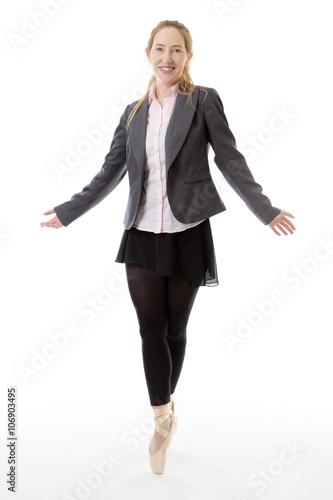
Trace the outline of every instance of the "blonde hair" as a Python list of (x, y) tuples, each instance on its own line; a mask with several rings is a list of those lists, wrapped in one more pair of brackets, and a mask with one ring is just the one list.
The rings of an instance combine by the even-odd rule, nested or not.
[[(146, 52), (151, 50), (154, 38), (157, 32), (166, 27), (172, 27), (178, 29), (184, 38), (186, 52), (189, 54), (192, 50), (192, 46), (193, 44), (191, 35), (189, 31), (185, 26), (185, 25), (177, 21), (164, 20), (158, 23), (158, 24), (152, 31), (146, 48)], [(192, 101), (192, 96), (195, 86), (190, 75), (189, 62), (184, 68), (182, 76), (179, 82), (178, 92), (184, 94), (188, 94), (189, 103), (193, 106)], [(156, 80), (156, 76), (154, 74), (149, 81), (147, 90), (145, 94), (138, 102), (130, 113), (126, 126), (128, 129), (130, 123), (142, 104), (149, 94), (152, 87)], [(180, 87), (184, 88), (185, 92), (181, 92)]]

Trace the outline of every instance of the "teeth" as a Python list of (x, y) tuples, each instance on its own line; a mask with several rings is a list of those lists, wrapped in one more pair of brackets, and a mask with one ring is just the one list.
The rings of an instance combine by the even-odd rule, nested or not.
[(159, 68), (167, 71), (171, 71), (175, 68), (170, 68), (163, 67)]

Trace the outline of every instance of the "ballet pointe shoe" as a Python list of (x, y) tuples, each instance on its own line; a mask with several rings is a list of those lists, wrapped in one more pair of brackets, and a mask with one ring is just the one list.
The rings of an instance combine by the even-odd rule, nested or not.
[(154, 414), (155, 431), (164, 437), (166, 439), (155, 453), (151, 453), (149, 445), (148, 453), (150, 461), (151, 470), (156, 474), (163, 474), (166, 465), (167, 453), (169, 447), (173, 436), (178, 428), (178, 420), (172, 412), (170, 401), (169, 403), (159, 406), (152, 406)]

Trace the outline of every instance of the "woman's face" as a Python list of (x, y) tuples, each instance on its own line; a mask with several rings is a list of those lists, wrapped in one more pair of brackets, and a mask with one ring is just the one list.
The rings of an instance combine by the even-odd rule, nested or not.
[(186, 52), (184, 38), (178, 29), (171, 27), (166, 27), (158, 31), (154, 37), (153, 44), (150, 53), (147, 50), (147, 57), (152, 66), (152, 70), (157, 80), (157, 84), (161, 84), (166, 85), (170, 88), (178, 82), (181, 78), (184, 68), (188, 63), (192, 57), (192, 53), (188, 54)]

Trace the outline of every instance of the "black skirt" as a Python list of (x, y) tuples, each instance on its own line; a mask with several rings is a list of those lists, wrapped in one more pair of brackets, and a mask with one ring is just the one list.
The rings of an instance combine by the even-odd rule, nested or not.
[(115, 262), (122, 263), (135, 263), (148, 269), (154, 270), (160, 275), (177, 277), (190, 282), (193, 287), (202, 286), (218, 286), (218, 278), (213, 239), (209, 219), (205, 219), (202, 223), (182, 231), (173, 233), (155, 233), (132, 228), (124, 231)]

